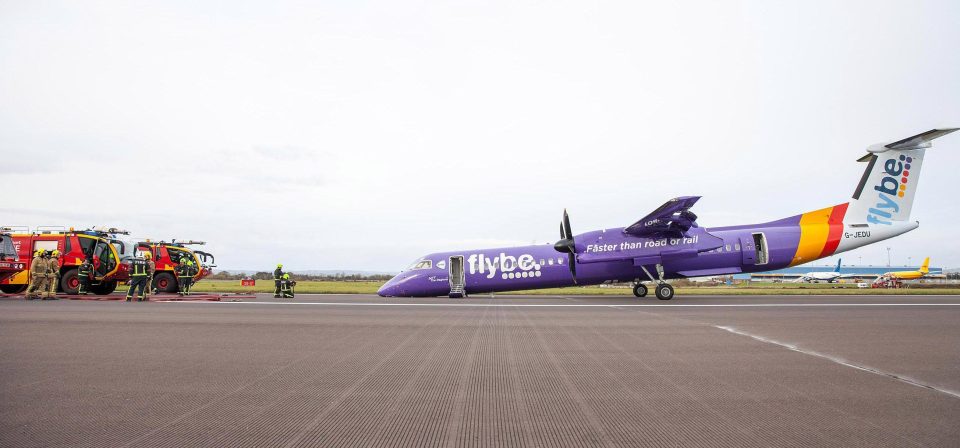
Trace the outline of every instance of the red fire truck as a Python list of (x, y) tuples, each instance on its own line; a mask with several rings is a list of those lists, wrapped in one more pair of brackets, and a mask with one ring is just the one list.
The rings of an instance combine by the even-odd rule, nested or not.
[(12, 229), (8, 228), (0, 228), (0, 281), (6, 280), (20, 272), (26, 270), (26, 263), (20, 261), (17, 252), (13, 243), (13, 239), (10, 233)]
[(186, 247), (190, 245), (205, 245), (202, 241), (189, 241), (179, 242), (175, 240), (169, 243), (162, 241), (156, 242), (146, 241), (137, 243), (137, 253), (151, 252), (156, 268), (152, 288), (159, 292), (173, 293), (178, 291), (178, 285), (175, 268), (186, 259), (190, 259), (197, 268), (197, 274), (193, 277), (196, 282), (210, 275), (215, 261), (214, 257), (209, 253), (197, 250), (192, 250)]
[(124, 252), (124, 243), (118, 239), (116, 235), (126, 235), (130, 233), (115, 228), (103, 229), (92, 229), (79, 231), (54, 227), (39, 227), (32, 232), (25, 228), (16, 229), (10, 234), (14, 249), (23, 265), (23, 270), (6, 279), (0, 280), (0, 291), (13, 294), (22, 293), (27, 287), (30, 267), (35, 251), (42, 249), (51, 251), (56, 249), (61, 253), (59, 290), (69, 294), (77, 294), (79, 286), (77, 270), (85, 258), (92, 258), (94, 266), (94, 278), (91, 284), (91, 291), (100, 295), (110, 294), (116, 289), (117, 285), (129, 279), (129, 266), (121, 262), (120, 254)]

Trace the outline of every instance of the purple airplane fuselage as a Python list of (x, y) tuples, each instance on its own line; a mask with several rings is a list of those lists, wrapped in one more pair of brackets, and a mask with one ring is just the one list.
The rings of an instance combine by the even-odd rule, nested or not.
[[(884, 228), (862, 225), (850, 228), (842, 223), (842, 215), (833, 211), (837, 208), (846, 209), (846, 204), (763, 224), (712, 228), (691, 228), (684, 237), (638, 237), (625, 233), (623, 227), (589, 232), (575, 236), (577, 256), (576, 283), (569, 269), (567, 255), (559, 252), (551, 244), (435, 253), (420, 258), (411, 268), (400, 273), (384, 285), (378, 292), (381, 296), (418, 297), (441, 296), (450, 293), (450, 264), (462, 258), (464, 290), (471, 294), (621, 282), (648, 281), (646, 271), (657, 277), (656, 265), (662, 265), (664, 279), (670, 279), (768, 271), (803, 263), (831, 255), (843, 242), (846, 250), (900, 234), (918, 227), (916, 223), (910, 222)], [(801, 220), (812, 215), (825, 216), (823, 222), (801, 224)], [(837, 235), (832, 241), (829, 233)]]
[(572, 235), (566, 211), (561, 226), (561, 240), (555, 244), (435, 253), (426, 255), (382, 286), (378, 295), (414, 297), (473, 294), (620, 282), (655, 282), (658, 298), (670, 299), (674, 292), (663, 280), (768, 271), (805, 263), (887, 239), (915, 229), (920, 225), (909, 218), (925, 152), (932, 140), (959, 129), (933, 129), (892, 143), (871, 146), (867, 155), (857, 161), (868, 163), (849, 202), (765, 223), (739, 226), (704, 228), (697, 225), (697, 217), (690, 210), (700, 197), (691, 196), (672, 199), (632, 225)]

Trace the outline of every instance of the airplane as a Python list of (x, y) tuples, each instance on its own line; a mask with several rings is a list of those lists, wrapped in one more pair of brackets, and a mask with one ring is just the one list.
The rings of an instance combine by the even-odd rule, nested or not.
[(840, 273), (841, 263), (842, 259), (838, 259), (837, 265), (834, 271), (829, 272), (815, 271), (806, 273), (796, 280), (796, 282), (810, 282), (817, 283), (823, 281), (830, 283), (846, 276)]
[(666, 280), (673, 279), (768, 271), (802, 264), (894, 237), (916, 229), (920, 224), (909, 219), (924, 156), (932, 141), (960, 128), (932, 129), (891, 143), (871, 145), (857, 162), (866, 162), (866, 167), (850, 201), (844, 203), (765, 223), (707, 228), (699, 226), (691, 209), (701, 196), (683, 196), (672, 199), (630, 226), (592, 231), (574, 235), (568, 213), (564, 210), (560, 231), (561, 239), (554, 244), (434, 253), (418, 258), (411, 266), (388, 281), (377, 292), (382, 297), (464, 297), (469, 294), (476, 294), (621, 282), (633, 282), (633, 294), (642, 298), (649, 292), (645, 282), (651, 282), (658, 300), (671, 300), (675, 290)]
[(929, 266), (930, 258), (927, 256), (918, 271), (894, 271), (885, 273), (878, 277), (877, 282), (881, 282), (887, 280), (912, 280), (921, 278), (925, 276), (929, 273)]

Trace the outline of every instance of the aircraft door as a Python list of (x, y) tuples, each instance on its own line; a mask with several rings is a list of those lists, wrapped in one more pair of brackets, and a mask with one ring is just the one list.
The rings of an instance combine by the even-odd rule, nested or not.
[(448, 273), (448, 278), (450, 289), (449, 297), (454, 298), (464, 297), (465, 293), (465, 272), (463, 268), (463, 256), (452, 256), (449, 258)]
[(752, 238), (744, 238), (742, 237), (738, 239), (740, 244), (742, 255), (742, 263), (745, 265), (751, 265), (756, 264), (757, 259), (756, 254), (756, 248), (754, 242)]
[(769, 250), (764, 232), (752, 233), (752, 240), (756, 255), (755, 265), (764, 265), (768, 263), (769, 259)]

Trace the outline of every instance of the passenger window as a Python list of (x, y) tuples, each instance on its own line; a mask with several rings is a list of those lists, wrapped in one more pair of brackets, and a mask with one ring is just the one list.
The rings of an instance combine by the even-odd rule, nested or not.
[(545, 261), (544, 259), (540, 259), (539, 261), (539, 265), (541, 266), (545, 265)]
[(554, 264), (554, 260), (552, 259), (548, 259), (547, 262), (548, 260), (548, 265), (552, 266)]
[(725, 250), (728, 252), (732, 251), (731, 250), (731, 246), (729, 245), (725, 245)]
[(561, 265), (563, 264), (563, 258), (558, 258), (557, 261), (558, 264)]
[(738, 243), (737, 242), (734, 246), (735, 251), (740, 251), (741, 249), (741, 245)]

